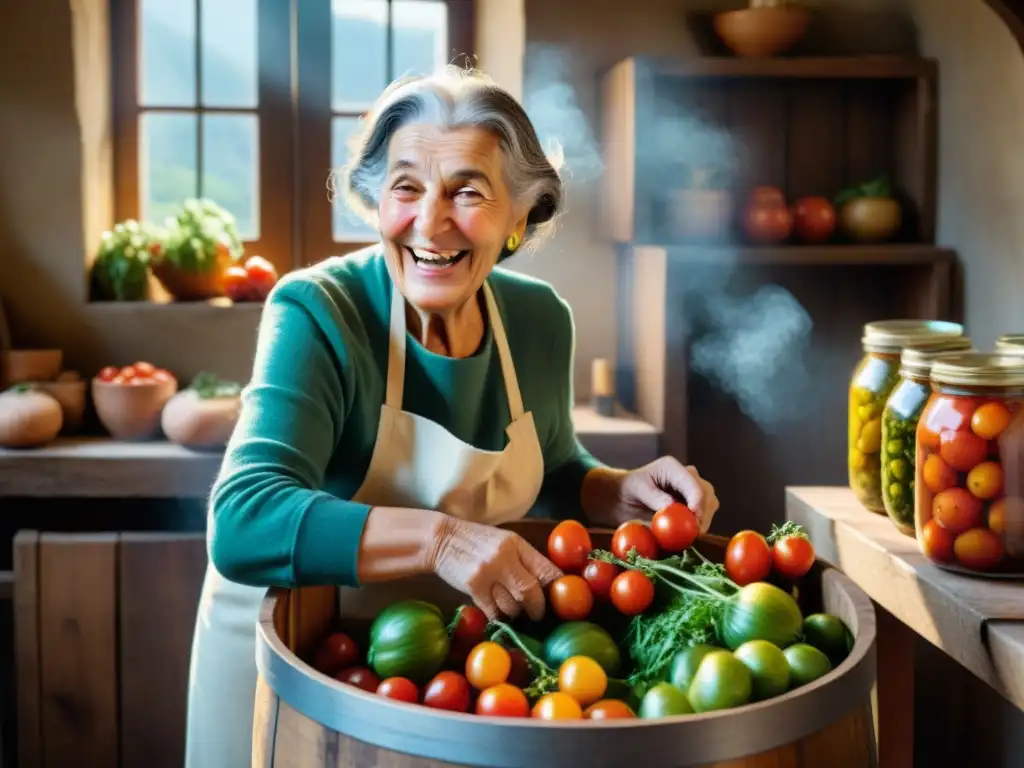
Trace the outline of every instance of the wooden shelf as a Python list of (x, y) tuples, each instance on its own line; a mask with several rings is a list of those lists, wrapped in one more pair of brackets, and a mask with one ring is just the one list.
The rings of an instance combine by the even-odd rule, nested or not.
[(835, 245), (805, 246), (796, 245), (769, 247), (674, 245), (667, 244), (661, 247), (667, 251), (671, 260), (691, 264), (794, 266), (906, 266), (951, 263), (955, 258), (955, 252), (949, 249), (924, 244), (896, 244), (861, 246), (855, 245)]
[(768, 58), (762, 59), (719, 57), (680, 58), (636, 57), (629, 59), (645, 65), (655, 76), (697, 78), (794, 78), (817, 79), (900, 79), (936, 76), (938, 63), (933, 59), (902, 56), (880, 56)]
[(253, 314), (260, 314), (264, 305), (263, 302), (243, 302), (235, 303), (225, 297), (206, 301), (171, 301), (167, 302), (153, 301), (88, 301), (85, 306), (89, 312), (108, 313), (155, 312), (201, 313), (245, 312)]

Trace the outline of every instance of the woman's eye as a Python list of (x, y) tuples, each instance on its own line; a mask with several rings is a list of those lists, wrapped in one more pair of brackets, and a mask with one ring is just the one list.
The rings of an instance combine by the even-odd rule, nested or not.
[(473, 199), (481, 197), (479, 192), (471, 188), (461, 188), (456, 194), (457, 198)]

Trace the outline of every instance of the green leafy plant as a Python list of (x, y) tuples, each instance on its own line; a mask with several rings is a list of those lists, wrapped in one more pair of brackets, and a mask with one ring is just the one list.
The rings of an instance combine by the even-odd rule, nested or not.
[(853, 187), (842, 190), (835, 198), (833, 205), (837, 208), (854, 199), (863, 198), (890, 198), (894, 197), (893, 187), (887, 175), (883, 175)]
[(211, 199), (187, 199), (180, 213), (175, 217), (169, 218), (166, 223), (168, 235), (160, 261), (185, 271), (196, 272), (207, 272), (216, 268), (223, 261), (225, 248), (232, 262), (240, 259), (244, 250), (234, 216)]
[(191, 382), (189, 389), (195, 390), (201, 399), (206, 399), (239, 396), (243, 387), (237, 382), (221, 379), (214, 374), (207, 372), (199, 372)]
[(150, 224), (130, 219), (116, 225), (102, 235), (100, 246), (91, 269), (92, 292), (94, 297), (101, 300), (138, 301), (147, 299), (149, 267), (152, 256), (161, 251), (164, 233)]

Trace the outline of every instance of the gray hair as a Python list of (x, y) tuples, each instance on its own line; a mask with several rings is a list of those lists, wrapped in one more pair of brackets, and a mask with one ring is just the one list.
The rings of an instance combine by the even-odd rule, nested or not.
[[(516, 99), (481, 72), (450, 65), (431, 75), (402, 78), (389, 85), (364, 119), (361, 129), (353, 136), (350, 146), (350, 162), (338, 174), (341, 184), (332, 178), (331, 189), (340, 188), (351, 208), (367, 223), (375, 225), (381, 189), (385, 178), (390, 140), (398, 129), (413, 122), (429, 122), (449, 128), (476, 127), (489, 131), (497, 138), (504, 157), (504, 177), (514, 200), (529, 207), (524, 244), (535, 245), (549, 228), (563, 204), (563, 187), (557, 169), (561, 162), (561, 156), (547, 157), (532, 123)], [(503, 248), (502, 259), (510, 254)]]

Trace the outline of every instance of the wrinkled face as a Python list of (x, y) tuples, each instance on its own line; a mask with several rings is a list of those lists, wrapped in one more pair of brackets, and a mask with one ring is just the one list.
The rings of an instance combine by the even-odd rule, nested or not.
[(408, 124), (394, 133), (389, 146), (388, 167), (378, 208), (380, 232), (392, 275), (406, 299), (421, 311), (441, 315), (460, 309), (475, 294), (496, 263), (506, 240), (515, 231), (522, 236), (527, 211), (516, 211), (505, 181), (499, 142), (490, 132), (474, 128), (447, 129), (425, 124)]

